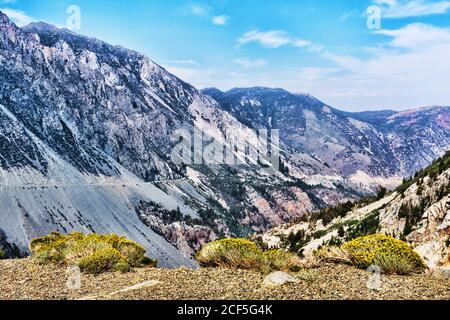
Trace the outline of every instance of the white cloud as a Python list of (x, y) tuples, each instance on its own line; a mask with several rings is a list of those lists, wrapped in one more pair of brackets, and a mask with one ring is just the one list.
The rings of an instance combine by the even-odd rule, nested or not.
[(190, 13), (197, 16), (204, 17), (209, 15), (209, 8), (206, 7), (198, 4), (194, 4), (190, 6)]
[(0, 8), (0, 12), (1, 11), (9, 17), (11, 21), (13, 21), (17, 26), (21, 27), (29, 24), (33, 22), (38, 21), (34, 18), (29, 16), (24, 12), (22, 11), (9, 8)]
[(288, 45), (296, 47), (306, 47), (312, 44), (308, 41), (293, 37), (286, 32), (285, 31), (275, 30), (264, 32), (254, 30), (246, 33), (238, 39), (238, 45), (244, 45), (253, 42), (259, 43), (262, 46), (268, 48), (278, 48), (283, 46)]
[(221, 16), (217, 16), (213, 17), (212, 22), (215, 25), (225, 25), (227, 24), (230, 17), (225, 15), (219, 15)]
[(419, 0), (404, 1), (394, 0), (374, 0), (374, 3), (382, 7), (382, 17), (387, 18), (402, 18), (424, 16), (439, 14), (444, 14), (448, 12), (450, 8), (450, 1), (441, 1)]
[(358, 12), (358, 10), (354, 9), (356, 10), (353, 10), (349, 12), (343, 14), (339, 17), (339, 21), (345, 21), (351, 17), (357, 14)]
[(312, 93), (339, 107), (353, 107), (353, 109), (408, 108), (419, 106), (450, 104), (450, 92), (447, 87), (450, 80), (450, 29), (421, 24), (411, 24), (397, 30), (380, 30), (375, 33), (387, 35), (390, 39), (387, 46), (368, 51), (371, 55), (366, 60), (352, 56), (344, 56), (327, 53), (322, 56), (335, 63), (339, 71), (334, 74), (325, 74), (314, 82), (299, 80), (298, 85), (308, 87)]
[(433, 27), (435, 26), (419, 23), (413, 23), (401, 29), (393, 30), (381, 30), (375, 31), (375, 33), (384, 35), (394, 38), (390, 43), (391, 46), (395, 47), (420, 50), (421, 49), (425, 49), (430, 46), (438, 45), (450, 42), (450, 33), (449, 29)]
[(192, 4), (187, 7), (188, 11), (188, 15), (189, 14), (202, 18), (207, 19), (213, 24), (216, 25), (220, 25), (222, 26), (227, 25), (228, 21), (230, 17), (224, 14), (220, 15), (214, 15), (214, 11), (209, 5), (203, 4)]
[(263, 59), (258, 59), (252, 60), (248, 58), (239, 58), (233, 61), (233, 62), (245, 68), (255, 68), (263, 66), (267, 63), (267, 61)]
[(366, 53), (364, 59), (359, 55), (340, 55), (322, 51), (319, 55), (325, 59), (326, 66), (308, 66), (297, 68), (287, 71), (279, 70), (276, 76), (272, 73), (243, 72), (238, 74), (231, 74), (222, 70), (211, 71), (198, 74), (190, 80), (199, 87), (215, 86), (223, 90), (235, 87), (264, 86), (285, 88), (293, 92), (304, 92), (312, 94), (327, 103), (338, 108), (355, 111), (387, 109), (406, 109), (423, 106), (438, 105), (450, 105), (450, 91), (448, 85), (450, 78), (450, 29), (421, 24), (411, 24), (399, 29), (376, 31), (387, 37), (384, 45), (366, 49)]

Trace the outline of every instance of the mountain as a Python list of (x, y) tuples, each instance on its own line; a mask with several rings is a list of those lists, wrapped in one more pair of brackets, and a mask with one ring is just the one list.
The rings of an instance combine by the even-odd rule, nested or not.
[(322, 164), (332, 164), (332, 170), (316, 165), (315, 170), (326, 175), (335, 174), (345, 177), (350, 177), (361, 172), (377, 177), (409, 176), (427, 165), (447, 150), (450, 145), (450, 107), (432, 107), (402, 112), (388, 111), (352, 113), (337, 110), (309, 95), (291, 93), (283, 89), (257, 88), (238, 89), (223, 92), (213, 88), (202, 90), (205, 94), (209, 95), (219, 102), (222, 108), (234, 115), (237, 119), (253, 128), (268, 128), (281, 129), (281, 139), (294, 159), (298, 157), (304, 158), (309, 155), (321, 160)]
[[(212, 98), (173, 75), (142, 54), (43, 23), (33, 23), (21, 29), (0, 12), (0, 201), (3, 209), (0, 213), (0, 244), (10, 253), (18, 251), (26, 253), (30, 239), (55, 231), (65, 233), (74, 231), (121, 234), (144, 245), (151, 256), (159, 260), (161, 266), (195, 266), (192, 255), (202, 244), (222, 236), (247, 236), (302, 217), (315, 210), (349, 200), (354, 200), (377, 189), (379, 184), (394, 187), (401, 181), (402, 168), (407, 166), (394, 161), (383, 139), (368, 120), (349, 119), (342, 112), (325, 106), (312, 97), (291, 94), (283, 90), (247, 89), (242, 91), (268, 92), (283, 114), (272, 113), (272, 128), (280, 129), (280, 146), (272, 135), (266, 143), (264, 153), (281, 153), (280, 170), (255, 151), (261, 148), (261, 138), (254, 129), (257, 123), (264, 124), (268, 118), (247, 119), (226, 106), (219, 96)], [(448, 117), (436, 115), (432, 118), (424, 111), (417, 111), (417, 118), (424, 117), (415, 129), (421, 134), (448, 125)], [(433, 139), (422, 142), (435, 153), (424, 153), (424, 162), (434, 159), (443, 145), (449, 143), (443, 129)], [(224, 145), (234, 165), (224, 165), (220, 158)], [(411, 137), (406, 133), (395, 137), (400, 145)], [(291, 96), (303, 100), (301, 106), (294, 105)], [(391, 126), (402, 125), (401, 119), (394, 119)], [(412, 146), (403, 161), (410, 161)], [(427, 129), (428, 118), (436, 127)], [(181, 161), (192, 152), (191, 161)]]
[(431, 166), (419, 171), (411, 178), (406, 180), (394, 191), (381, 198), (370, 201), (362, 201), (352, 204), (345, 204), (313, 214), (309, 220), (278, 227), (265, 234), (262, 238), (270, 247), (286, 247), (307, 255), (322, 246), (330, 244), (335, 245), (358, 237), (376, 233), (391, 235), (400, 239), (407, 241), (424, 260), (430, 269), (450, 269), (450, 150), (444, 156), (433, 162)]

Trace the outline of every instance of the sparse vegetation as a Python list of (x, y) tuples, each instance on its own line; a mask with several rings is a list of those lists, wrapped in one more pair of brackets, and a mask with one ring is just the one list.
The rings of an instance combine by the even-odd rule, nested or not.
[(379, 226), (379, 211), (375, 210), (370, 214), (366, 217), (360, 221), (354, 224), (350, 225), (346, 233), (345, 238), (347, 242), (356, 238), (374, 234), (378, 232)]
[(249, 240), (232, 238), (215, 241), (206, 245), (196, 253), (196, 259), (202, 267), (218, 267), (257, 270), (266, 273), (276, 270), (287, 271), (298, 271), (300, 268), (300, 261), (298, 257), (291, 253), (278, 250), (263, 251), (253, 242)]
[(145, 249), (138, 244), (125, 238), (114, 234), (108, 235), (73, 233), (65, 235), (55, 232), (45, 237), (33, 239), (30, 244), (30, 248), (34, 261), (40, 264), (53, 263), (69, 265), (78, 265), (83, 272), (92, 273), (99, 273), (110, 270), (118, 270), (123, 272), (131, 269), (131, 267), (141, 267), (145, 265), (156, 266), (157, 262), (145, 256)]
[(335, 263), (340, 263), (352, 265), (352, 261), (349, 252), (338, 246), (329, 245), (331, 246), (325, 246), (320, 248), (314, 252), (314, 257), (320, 261), (322, 262)]
[(0, 249), (0, 259), (5, 259), (6, 257), (6, 253), (1, 247)]
[(311, 239), (311, 237), (306, 235), (306, 234), (305, 230), (301, 229), (296, 232), (292, 232), (284, 239), (282, 239), (282, 247), (287, 248), (292, 252), (298, 253), (304, 245), (305, 246)]
[(395, 190), (399, 193), (402, 194), (411, 186), (415, 183), (417, 183), (427, 176), (430, 176), (431, 179), (435, 179), (445, 171), (450, 168), (450, 151), (447, 151), (444, 156), (434, 161), (433, 161), (432, 165), (428, 167), (417, 172), (414, 176), (409, 179), (405, 179), (401, 185)]

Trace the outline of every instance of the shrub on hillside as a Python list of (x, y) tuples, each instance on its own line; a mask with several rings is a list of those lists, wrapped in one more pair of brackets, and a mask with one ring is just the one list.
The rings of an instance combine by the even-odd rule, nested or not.
[(202, 267), (231, 267), (245, 269), (259, 269), (263, 262), (263, 256), (262, 252), (255, 243), (244, 239), (224, 239), (209, 243), (199, 250), (196, 255), (196, 259)]
[(118, 270), (123, 271), (128, 270), (132, 267), (140, 267), (146, 265), (156, 266), (157, 262), (145, 256), (145, 249), (140, 245), (123, 237), (114, 234), (108, 235), (73, 233), (66, 235), (54, 232), (47, 236), (39, 238), (33, 239), (30, 244), (30, 250), (33, 254), (33, 258), (39, 263), (60, 263), (68, 265), (77, 264), (83, 272), (94, 273), (98, 273), (109, 270)]
[(352, 263), (359, 267), (366, 268), (374, 264), (378, 265), (382, 271), (386, 273), (407, 274), (424, 271), (425, 267), (424, 263), (418, 254), (405, 242), (386, 235), (376, 234), (355, 239), (349, 242), (345, 243), (342, 247), (350, 256)]
[(1, 247), (0, 250), (0, 260), (3, 259), (7, 258), (6, 257), (6, 253)]
[(232, 239), (225, 239), (212, 242), (206, 245), (199, 250), (196, 255), (196, 259), (202, 267), (218, 267), (244, 269), (257, 270), (267, 273), (274, 270), (289, 271), (297, 271), (300, 267), (300, 262), (298, 257), (294, 254), (278, 250), (264, 251), (259, 248), (254, 242), (244, 239)]

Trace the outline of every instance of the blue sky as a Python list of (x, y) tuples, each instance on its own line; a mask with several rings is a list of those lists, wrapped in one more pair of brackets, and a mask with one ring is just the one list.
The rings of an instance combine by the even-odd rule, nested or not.
[[(404, 109), (433, 105), (450, 105), (450, 0), (266, 0), (217, 0), (213, 1), (149, 0), (0, 0), (0, 9), (7, 14), (20, 26), (39, 19), (66, 28), (69, 15), (67, 8), (73, 4), (79, 7), (81, 15), (81, 28), (74, 31), (142, 52), (184, 80), (200, 88), (213, 86), (225, 90), (235, 87), (263, 86), (284, 88), (294, 92), (309, 93), (337, 108), (355, 111), (381, 109)], [(366, 12), (370, 6), (374, 15), (369, 18)], [(378, 18), (382, 28), (373, 28)]]

